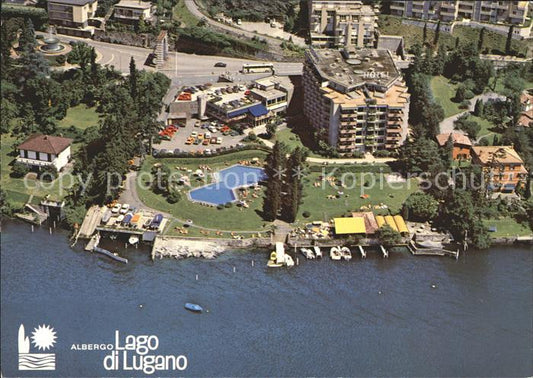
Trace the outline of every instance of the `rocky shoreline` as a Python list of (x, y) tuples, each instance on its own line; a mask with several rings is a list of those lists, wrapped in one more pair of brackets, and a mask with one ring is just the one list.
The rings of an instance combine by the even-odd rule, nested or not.
[(160, 236), (155, 239), (151, 254), (152, 260), (166, 258), (182, 259), (187, 258), (197, 258), (214, 259), (228, 250), (246, 248), (264, 248), (270, 246), (271, 242), (269, 238), (262, 238), (235, 240), (231, 239), (202, 239), (184, 238), (178, 237)]

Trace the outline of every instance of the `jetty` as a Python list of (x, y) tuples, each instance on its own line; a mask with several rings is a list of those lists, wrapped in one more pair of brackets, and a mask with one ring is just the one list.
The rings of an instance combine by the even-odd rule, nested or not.
[(117, 261), (124, 263), (128, 263), (128, 259), (122, 257), (117, 254), (111, 252), (105, 249), (98, 247), (94, 247), (93, 251), (99, 253), (103, 254)]
[(442, 248), (417, 248), (413, 241), (411, 240), (407, 246), (411, 253), (415, 256), (449, 256), (458, 259), (459, 255), (459, 250), (455, 251), (449, 250)]

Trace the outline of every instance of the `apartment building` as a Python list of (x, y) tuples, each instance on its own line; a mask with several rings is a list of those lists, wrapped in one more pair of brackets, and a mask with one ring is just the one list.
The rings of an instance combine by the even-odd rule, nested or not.
[(377, 17), (372, 7), (368, 5), (363, 5), (361, 1), (349, 0), (309, 0), (309, 25), (311, 44), (317, 47), (338, 47), (350, 44), (360, 48), (365, 47), (373, 47), (375, 43)]
[(391, 14), (405, 17), (422, 19), (427, 20), (440, 20), (445, 22), (449, 22), (467, 19), (470, 20), (485, 23), (502, 23), (518, 25), (523, 25), (526, 21), (528, 11), (529, 1), (523, 1), (487, 0), (486, 1), (460, 0), (453, 1), (414, 0), (392, 1), (390, 6)]
[(472, 163), (482, 166), (485, 174), (488, 179), (489, 190), (496, 192), (510, 193), (514, 192), (516, 188), (522, 185), (528, 173), (521, 158), (512, 146), (474, 146), (471, 151), (472, 157)]
[(408, 131), (409, 93), (394, 62), (391, 54), (388, 50), (366, 49), (356, 49), (350, 45), (342, 50), (312, 48), (307, 51), (303, 74), (304, 102), (304, 112), (314, 131), (318, 132), (319, 138), (336, 148), (341, 155), (348, 156), (356, 151), (365, 152), (374, 152), (380, 150), (394, 150), (405, 141)]
[(97, 0), (49, 0), (47, 6), (50, 24), (76, 28), (87, 28), (89, 19), (94, 17), (98, 4)]

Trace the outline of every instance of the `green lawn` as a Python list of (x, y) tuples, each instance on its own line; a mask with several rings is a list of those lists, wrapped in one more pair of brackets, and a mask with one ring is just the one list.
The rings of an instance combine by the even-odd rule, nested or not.
[(177, 4), (173, 7), (173, 19), (180, 22), (182, 27), (189, 27), (196, 26), (200, 21), (191, 13), (190, 13), (185, 4), (185, 0), (179, 0)]
[(482, 118), (472, 115), (468, 118), (476, 122), (481, 126), (481, 130), (478, 134), (478, 138), (483, 137), (484, 137), (484, 139), (488, 140), (489, 144), (492, 145), (494, 140), (494, 135), (499, 134), (496, 130), (496, 125), (495, 125), (491, 122), (483, 118)]
[[(45, 182), (35, 179), (29, 179), (26, 186), (23, 178), (14, 178), (10, 177), (11, 170), (11, 164), (15, 161), (15, 156), (11, 155), (12, 147), (16, 140), (14, 137), (4, 134), (1, 139), (1, 166), (0, 185), (2, 189), (6, 191), (8, 197), (8, 201), (16, 208), (21, 208), (33, 193), (34, 197), (31, 203), (37, 203), (48, 194), (53, 199), (62, 199), (68, 192), (64, 189), (60, 190), (61, 180), (57, 179), (51, 183)], [(63, 184), (64, 188), (69, 186), (69, 181), (65, 180)]]
[(58, 122), (60, 128), (68, 128), (74, 126), (80, 130), (84, 130), (91, 126), (99, 126), (99, 115), (94, 108), (89, 108), (84, 104), (79, 104), (79, 105), (72, 107), (68, 109), (65, 118)]
[(455, 96), (457, 85), (450, 83), (448, 79), (442, 76), (436, 76), (431, 78), (431, 88), (435, 101), (443, 107), (446, 118), (459, 113), (463, 112), (465, 110), (459, 109), (459, 104), (452, 101)]
[[(304, 192), (303, 203), (300, 207), (298, 221), (307, 221), (302, 215), (304, 211), (308, 211), (311, 215), (308, 220), (328, 221), (333, 217), (343, 216), (348, 212), (360, 210), (362, 206), (370, 206), (372, 211), (378, 214), (397, 214), (400, 210), (407, 197), (418, 189), (416, 178), (402, 184), (387, 185), (384, 175), (374, 174), (364, 172), (345, 176), (345, 188), (333, 188), (328, 182), (316, 188), (313, 184), (319, 182), (319, 176), (323, 173), (311, 173), (304, 185)], [(364, 184), (375, 180), (376, 184), (372, 187), (366, 188)], [(388, 209), (376, 209), (374, 205), (386, 204)], [(328, 199), (328, 196), (336, 196), (340, 190), (343, 194), (335, 199)], [(368, 194), (370, 198), (364, 199), (360, 197), (364, 194)], [(337, 175), (336, 179), (341, 179), (341, 175)]]
[[(287, 128), (276, 132), (276, 140), (281, 142), (286, 145), (289, 149), (291, 151), (299, 147), (302, 148), (306, 147), (302, 142), (300, 136), (291, 129)], [(322, 157), (312, 151), (308, 148), (310, 157)]]
[[(177, 204), (170, 204), (163, 196), (155, 194), (151, 190), (142, 188), (138, 185), (139, 197), (147, 206), (167, 212), (182, 220), (192, 219), (195, 225), (216, 229), (231, 231), (250, 230), (268, 230), (263, 226), (268, 225), (258, 213), (263, 205), (262, 194), (257, 198), (248, 197), (249, 208), (245, 208), (234, 206), (220, 210), (216, 208), (194, 203), (187, 199), (187, 193), (191, 188), (185, 187), (181, 188), (182, 198)], [(192, 158), (183, 158), (161, 159), (147, 158), (140, 171), (149, 173), (154, 163), (164, 164), (170, 168), (172, 172), (178, 171), (176, 167), (194, 170), (198, 169), (199, 165), (207, 165), (215, 171), (237, 163), (243, 160), (251, 161), (256, 156), (262, 161), (266, 156), (266, 152), (258, 150), (254, 151), (243, 151), (216, 157), (196, 159)], [(192, 187), (204, 185), (206, 183), (191, 181)], [(194, 236), (202, 236), (197, 229), (190, 232)], [(170, 233), (175, 234), (173, 225)]]
[(485, 226), (490, 227), (496, 226), (497, 231), (489, 234), (493, 237), (501, 237), (524, 236), (531, 235), (532, 231), (527, 225), (516, 222), (517, 221), (512, 218), (503, 217), (505, 218), (484, 220)]

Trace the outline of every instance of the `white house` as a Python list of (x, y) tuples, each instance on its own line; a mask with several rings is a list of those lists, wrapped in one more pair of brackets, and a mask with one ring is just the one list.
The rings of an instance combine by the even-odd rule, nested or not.
[(73, 140), (69, 138), (36, 134), (31, 136), (18, 146), (19, 154), (16, 161), (33, 167), (40, 167), (53, 165), (59, 171), (67, 164), (71, 156), (71, 144)]
[(144, 20), (151, 20), (153, 16), (153, 12), (152, 6), (150, 2), (146, 2), (131, 0), (122, 0), (114, 6), (114, 19), (122, 21), (139, 21), (141, 16), (142, 16)]

